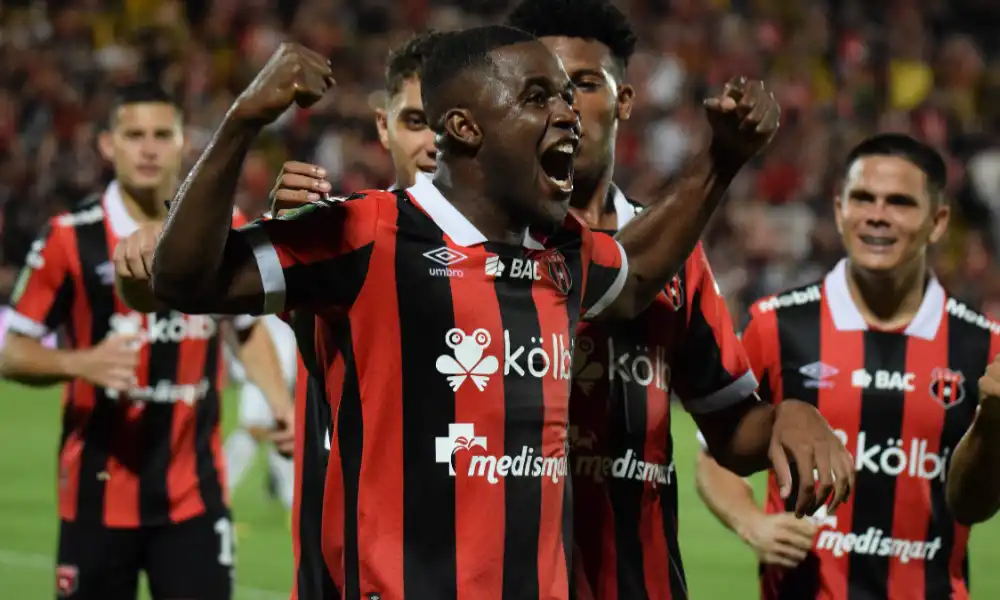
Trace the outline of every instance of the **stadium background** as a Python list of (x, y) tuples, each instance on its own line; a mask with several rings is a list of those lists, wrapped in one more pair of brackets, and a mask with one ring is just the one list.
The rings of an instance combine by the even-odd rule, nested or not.
[[(734, 185), (729, 204), (707, 235), (708, 249), (720, 285), (738, 316), (751, 298), (818, 277), (840, 254), (830, 203), (845, 148), (867, 134), (883, 130), (909, 131), (945, 152), (951, 169), (949, 188), (958, 219), (935, 255), (935, 270), (952, 292), (1000, 315), (1000, 267), (996, 255), (1000, 201), (1000, 5), (993, 0), (633, 0), (623, 2), (637, 28), (642, 46), (629, 71), (637, 90), (636, 111), (620, 132), (617, 181), (639, 200), (675, 171), (689, 144), (700, 98), (736, 73), (765, 78), (784, 107), (783, 127), (774, 144)], [(190, 161), (198, 155), (233, 98), (283, 39), (293, 38), (332, 56), (338, 85), (334, 94), (310, 111), (291, 112), (268, 131), (247, 162), (241, 188), (243, 201), (264, 200), (283, 159), (293, 158), (325, 165), (340, 192), (389, 185), (393, 171), (375, 136), (371, 105), (378, 101), (383, 61), (389, 48), (424, 26), (448, 29), (501, 19), (507, 0), (160, 0), (69, 0), (46, 2), (7, 0), (0, 9), (0, 299), (5, 299), (37, 228), (50, 215), (102, 186), (109, 174), (96, 152), (94, 137), (106, 115), (113, 84), (150, 76), (178, 95), (187, 113)], [(55, 447), (58, 436), (58, 392), (0, 385), (0, 598), (51, 598), (55, 523)], [(681, 540), (693, 598), (756, 598), (755, 571), (751, 554), (709, 516), (696, 497), (691, 480), (695, 441), (689, 419), (675, 420), (681, 490)], [(260, 471), (234, 494), (239, 536), (238, 599), (281, 598), (289, 585), (291, 557), (286, 521), (278, 505), (266, 500)], [(1000, 598), (1000, 522), (978, 528), (971, 539), (973, 594), (976, 599)], [(230, 394), (227, 423), (235, 412)]]

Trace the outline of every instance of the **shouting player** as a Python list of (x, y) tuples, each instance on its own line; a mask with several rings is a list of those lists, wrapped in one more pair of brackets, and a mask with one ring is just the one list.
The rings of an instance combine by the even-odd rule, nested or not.
[[(422, 93), (429, 119), (441, 139), (436, 179), (419, 181), (405, 193), (371, 192), (343, 201), (311, 205), (293, 216), (230, 232), (224, 212), (230, 210), (236, 172), (255, 133), (294, 101), (313, 102), (329, 87), (329, 66), (320, 55), (286, 44), (239, 99), (177, 198), (153, 263), (153, 290), (166, 303), (208, 313), (310, 307), (323, 319), (316, 346), (322, 359), (333, 344), (345, 359), (344, 389), (337, 408), (328, 477), (341, 477), (343, 494), (327, 495), (327, 540), (343, 550), (326, 553), (339, 584), (355, 594), (426, 597), (511, 594), (518, 597), (567, 597), (567, 577), (561, 525), (572, 332), (579, 315), (631, 318), (657, 295), (683, 261), (734, 172), (769, 140), (778, 122), (773, 102), (758, 86), (709, 102), (715, 128), (714, 148), (687, 176), (680, 194), (648, 211), (621, 233), (621, 244), (566, 218), (578, 132), (570, 81), (553, 55), (531, 35), (506, 27), (483, 27), (445, 36), (425, 65)], [(836, 466), (839, 444), (818, 414), (778, 420), (773, 437), (735, 441), (734, 455), (751, 463), (766, 462), (769, 438), (774, 462), (792, 453), (807, 478), (818, 465), (821, 495), (829, 494), (832, 468), (842, 493), (852, 474)]]
[[(176, 190), (183, 146), (181, 113), (171, 99), (158, 88), (141, 83), (122, 90), (112, 112), (108, 130), (100, 138), (100, 151), (113, 163), (116, 178), (101, 195), (74, 212), (54, 217), (33, 248), (12, 300), (11, 324), (0, 361), (0, 372), (6, 378), (35, 386), (68, 381), (59, 458), (58, 500), (60, 520), (57, 578), (59, 596), (79, 598), (135, 598), (139, 571), (145, 569), (154, 598), (228, 598), (231, 590), (232, 535), (224, 483), (224, 467), (219, 447), (219, 407), (220, 351), (217, 321), (209, 317), (184, 315), (173, 311), (144, 314), (129, 310), (116, 295), (111, 255), (118, 240), (131, 234), (143, 222), (163, 217), (163, 200)], [(265, 390), (282, 389), (268, 335), (255, 328), (241, 354)], [(47, 349), (39, 342), (47, 333), (65, 326), (69, 349)]]
[[(639, 318), (627, 324), (585, 323), (578, 329), (571, 404), (570, 445), (575, 477), (573, 485), (576, 544), (580, 551), (586, 584), (596, 599), (688, 597), (677, 536), (677, 490), (670, 425), (670, 395), (674, 390), (716, 447), (723, 447), (733, 435), (745, 435), (737, 427), (761, 427), (761, 421), (742, 418), (756, 403), (756, 382), (700, 244), (662, 294)], [(628, 62), (634, 50), (635, 36), (625, 15), (608, 0), (523, 0), (508, 17), (507, 23), (538, 36), (561, 61), (576, 87), (576, 106), (580, 113), (583, 133), (575, 167), (571, 211), (593, 229), (619, 230), (641, 209), (612, 184), (618, 122), (629, 119), (634, 91), (624, 80)]]
[(928, 248), (945, 233), (950, 211), (944, 195), (946, 164), (934, 150), (903, 134), (882, 134), (861, 142), (848, 155), (841, 194), (835, 200), (835, 219), (848, 255), (823, 280), (754, 302), (743, 341), (760, 382), (760, 395), (776, 404), (792, 396), (815, 404), (854, 456), (857, 474), (853, 498), (834, 515), (818, 514), (812, 527), (804, 527), (784, 515), (789, 505), (778, 496), (772, 475), (764, 510), (755, 505), (749, 485), (704, 454), (699, 458), (699, 490), (711, 510), (753, 549), (762, 563), (762, 597), (769, 600), (782, 598), (846, 600), (857, 597), (904, 599), (969, 599), (966, 546), (970, 530), (956, 523), (945, 503), (947, 460), (974, 417), (979, 390), (973, 374), (982, 373), (1000, 347), (995, 325), (948, 295), (927, 268)]

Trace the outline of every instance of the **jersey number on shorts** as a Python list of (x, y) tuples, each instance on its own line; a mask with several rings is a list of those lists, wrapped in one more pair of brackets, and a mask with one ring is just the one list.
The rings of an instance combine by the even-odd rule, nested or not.
[(223, 566), (232, 566), (234, 561), (234, 543), (232, 522), (227, 518), (223, 517), (216, 521), (213, 528), (219, 537), (220, 546), (218, 558), (219, 564)]

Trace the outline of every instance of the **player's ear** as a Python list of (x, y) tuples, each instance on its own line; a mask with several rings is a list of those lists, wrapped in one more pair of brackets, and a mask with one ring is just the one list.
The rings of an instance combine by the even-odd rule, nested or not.
[(98, 134), (98, 148), (103, 158), (108, 161), (113, 161), (114, 154), (113, 147), (113, 133), (105, 128)]
[(482, 143), (482, 131), (467, 109), (453, 108), (444, 115), (444, 134), (453, 143), (470, 150), (478, 149)]
[(384, 108), (375, 108), (375, 120), (379, 138), (381, 144), (384, 149), (388, 149), (389, 145), (388, 137), (387, 114)]
[(617, 105), (616, 110), (618, 120), (625, 121), (629, 119), (632, 111), (634, 100), (634, 88), (628, 84), (622, 84), (619, 89), (616, 100)]
[(843, 199), (841, 193), (839, 192), (834, 195), (834, 212), (836, 227), (839, 235), (843, 236), (843, 231), (842, 216), (841, 212), (843, 207)]
[(936, 207), (932, 207), (933, 215), (933, 224), (929, 240), (931, 244), (937, 243), (946, 233), (950, 217), (950, 205), (945, 201), (939, 200)]

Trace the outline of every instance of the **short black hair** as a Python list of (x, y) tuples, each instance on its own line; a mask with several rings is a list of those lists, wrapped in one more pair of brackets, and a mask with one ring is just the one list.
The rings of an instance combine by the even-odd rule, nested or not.
[(178, 116), (182, 116), (181, 106), (169, 93), (156, 83), (148, 81), (139, 81), (117, 88), (115, 92), (108, 120), (109, 128), (114, 126), (118, 111), (122, 106), (144, 103), (161, 103), (173, 106), (177, 112)]
[(508, 25), (527, 31), (537, 37), (564, 37), (594, 40), (608, 47), (620, 70), (617, 74), (619, 80), (623, 78), (629, 62), (635, 51), (636, 35), (626, 15), (609, 0), (521, 0), (505, 20)]
[(432, 128), (438, 128), (445, 109), (442, 105), (444, 100), (450, 92), (450, 83), (460, 75), (474, 69), (492, 69), (494, 65), (489, 55), (492, 51), (506, 46), (537, 41), (536, 37), (522, 30), (502, 25), (488, 25), (449, 33), (438, 39), (424, 63), (421, 89), (425, 110)]
[(421, 78), (425, 61), (436, 43), (440, 40), (444, 33), (432, 30), (415, 35), (403, 44), (390, 52), (385, 69), (385, 90), (390, 97), (400, 92), (405, 81), (415, 78)]
[(848, 154), (844, 168), (847, 173), (857, 160), (869, 156), (892, 156), (904, 159), (912, 163), (925, 173), (932, 201), (939, 201), (947, 183), (947, 167), (944, 159), (935, 149), (911, 136), (900, 133), (884, 133), (867, 138), (859, 143)]

